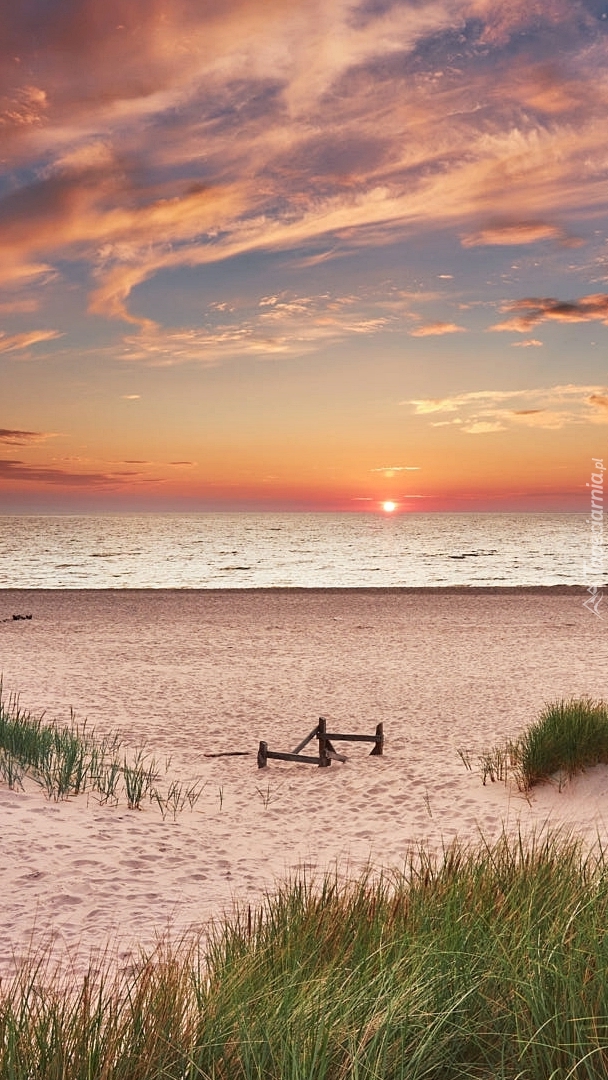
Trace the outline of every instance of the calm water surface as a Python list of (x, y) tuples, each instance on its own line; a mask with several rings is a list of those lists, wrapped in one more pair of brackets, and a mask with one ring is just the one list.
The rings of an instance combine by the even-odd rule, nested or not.
[(584, 514), (415, 514), (380, 517), (360, 514), (162, 514), (99, 516), (0, 516), (0, 588), (145, 588), (380, 587), (398, 586), (603, 584), (586, 569), (590, 559), (590, 531)]

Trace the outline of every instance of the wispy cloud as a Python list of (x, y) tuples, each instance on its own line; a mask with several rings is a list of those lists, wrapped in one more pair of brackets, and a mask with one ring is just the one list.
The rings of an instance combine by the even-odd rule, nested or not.
[[(467, 434), (485, 434), (507, 430), (517, 426), (522, 426), (558, 429), (571, 424), (608, 424), (606, 412), (608, 392), (604, 386), (561, 385), (548, 388), (474, 391), (440, 399), (411, 400), (403, 403), (412, 407), (417, 415), (428, 417), (432, 427), (454, 425)], [(449, 419), (433, 419), (440, 414), (450, 414)]]
[(420, 471), (420, 466), (389, 465), (388, 466), (373, 468), (370, 472), (377, 473), (381, 473), (388, 477), (402, 472), (411, 471)]
[[(92, 278), (91, 312), (145, 326), (154, 320), (131, 311), (132, 291), (163, 270), (207, 265), (253, 251), (289, 251), (294, 265), (311, 268), (348, 251), (388, 243), (439, 226), (454, 228), (466, 245), (575, 241), (560, 222), (570, 209), (589, 216), (605, 212), (604, 142), (608, 87), (602, 22), (582, 0), (539, 1), (429, 0), (422, 4), (354, 4), (351, 0), (313, 1), (303, 9), (284, 0), (157, 4), (134, 0), (126, 7), (95, 0), (81, 0), (77, 19), (70, 4), (60, 11), (40, 3), (10, 6), (4, 35), (9, 61), (0, 73), (0, 120), (14, 179), (0, 203), (0, 258), (5, 279), (34, 280), (66, 258), (83, 265)], [(560, 44), (560, 66), (528, 45), (528, 36), (548, 33)]]
[(48, 439), (58, 437), (55, 433), (36, 432), (32, 431), (13, 429), (4, 429), (0, 428), (0, 443), (7, 445), (13, 445), (20, 446), (40, 443)]
[(27, 128), (40, 123), (48, 106), (48, 99), (45, 91), (32, 85), (23, 85), (14, 91), (12, 97), (5, 97), (0, 105), (0, 128)]
[(573, 247), (579, 246), (582, 242), (577, 238), (569, 236), (563, 229), (549, 222), (517, 220), (512, 222), (500, 222), (488, 225), (476, 232), (464, 236), (461, 241), (464, 247), (472, 247), (486, 245), (510, 246), (535, 243), (545, 240), (557, 240), (564, 246)]
[(502, 423), (498, 420), (494, 421), (473, 420), (468, 423), (463, 425), (462, 430), (469, 434), (486, 434), (506, 430), (506, 425)]
[(53, 330), (41, 330), (28, 331), (11, 335), (7, 335), (0, 331), (0, 353), (6, 353), (23, 350), (28, 348), (32, 345), (42, 342), (56, 339), (62, 336), (61, 332)]
[(0, 482), (7, 481), (23, 482), (72, 488), (76, 487), (93, 488), (114, 488), (135, 482), (162, 482), (154, 478), (144, 477), (138, 472), (125, 470), (107, 473), (95, 472), (78, 472), (45, 465), (30, 464), (19, 460), (9, 459), (0, 459)]
[(494, 331), (513, 331), (525, 333), (542, 322), (577, 323), (582, 322), (599, 321), (608, 326), (608, 294), (593, 294), (574, 301), (564, 301), (552, 298), (526, 298), (506, 303), (502, 308), (503, 312), (512, 313), (512, 317), (489, 327)]
[(204, 365), (213, 365), (234, 355), (274, 358), (307, 354), (329, 344), (355, 337), (364, 337), (402, 327), (410, 314), (408, 304), (400, 301), (392, 308), (384, 309), (374, 296), (336, 295), (329, 293), (305, 296), (284, 292), (261, 297), (257, 303), (216, 302), (209, 306), (204, 324), (195, 328), (163, 328), (151, 323), (145, 325), (137, 335), (128, 336), (124, 342), (123, 359), (164, 366), (193, 362)]
[(466, 328), (457, 324), (446, 322), (436, 321), (421, 325), (409, 331), (410, 336), (418, 337), (435, 336), (440, 336), (448, 334), (464, 332)]

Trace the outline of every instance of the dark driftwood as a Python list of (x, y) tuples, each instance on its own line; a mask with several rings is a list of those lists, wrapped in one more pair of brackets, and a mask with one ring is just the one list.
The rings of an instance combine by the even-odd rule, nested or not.
[(248, 751), (226, 751), (224, 752), (208, 753), (204, 753), (203, 757), (204, 756), (208, 758), (216, 758), (228, 756), (249, 756), (250, 752)]

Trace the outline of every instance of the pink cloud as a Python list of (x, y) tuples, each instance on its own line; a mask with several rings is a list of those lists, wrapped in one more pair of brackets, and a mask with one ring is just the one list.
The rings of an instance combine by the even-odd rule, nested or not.
[(57, 330), (41, 330), (28, 331), (11, 335), (6, 335), (0, 332), (0, 353), (8, 353), (25, 349), (34, 344), (59, 338), (63, 335)]
[(490, 329), (496, 331), (513, 331), (525, 333), (542, 322), (549, 321), (572, 323), (599, 321), (608, 326), (608, 294), (593, 294), (574, 301), (563, 301), (552, 298), (525, 298), (504, 304), (502, 310), (508, 313), (513, 313), (512, 317), (494, 325)]
[(420, 326), (415, 329), (409, 331), (410, 336), (418, 337), (437, 336), (454, 333), (465, 332), (465, 328), (459, 325), (452, 323), (438, 321), (425, 324)]
[(487, 226), (478, 231), (465, 236), (461, 242), (464, 247), (472, 247), (486, 245), (515, 245), (530, 244), (549, 239), (556, 240), (567, 246), (578, 246), (580, 242), (574, 238), (570, 238), (562, 229), (549, 223), (528, 221), (498, 223)]
[(440, 413), (451, 414), (447, 420), (430, 420), (432, 426), (457, 425), (466, 434), (483, 434), (507, 429), (515, 424), (556, 430), (569, 425), (594, 424), (604, 425), (608, 420), (604, 413), (608, 399), (605, 388), (568, 384), (545, 388), (473, 391), (441, 399), (415, 399), (403, 403), (413, 407), (416, 414), (425, 417)]
[[(579, 0), (466, 0), (363, 6), (340, 0), (327, 4), (314, 0), (303, 8), (283, 0), (174, 1), (79, 0), (79, 5), (40, 6), (35, 21), (28, 6), (9, 4), (4, 29), (5, 60), (0, 66), (8, 166), (32, 166), (37, 179), (16, 187), (0, 202), (0, 279), (34, 281), (61, 259), (78, 260), (93, 279), (90, 312), (151, 327), (128, 308), (132, 290), (164, 270), (207, 265), (248, 252), (319, 248), (320, 254), (303, 255), (298, 265), (310, 268), (354, 249), (392, 243), (429, 227), (448, 226), (465, 236), (464, 245), (575, 241), (554, 221), (576, 208), (589, 215), (605, 207), (603, 160), (608, 82), (602, 50), (577, 38), (593, 21)], [(465, 29), (474, 20), (481, 22), (478, 38), (495, 63), (479, 60), (472, 40), (467, 62), (419, 69), (418, 46)], [(502, 51), (502, 43), (529, 27), (558, 27), (568, 50), (569, 65), (535, 62), (523, 43), (516, 56)]]

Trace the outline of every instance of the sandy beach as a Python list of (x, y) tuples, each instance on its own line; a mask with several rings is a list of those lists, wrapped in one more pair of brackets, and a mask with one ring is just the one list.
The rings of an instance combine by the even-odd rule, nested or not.
[[(206, 785), (195, 808), (164, 819), (152, 804), (139, 811), (101, 805), (90, 795), (55, 804), (30, 782), (23, 793), (0, 786), (3, 913), (0, 935), (0, 971), (7, 971), (25, 950), (53, 940), (58, 955), (84, 957), (111, 944), (121, 960), (165, 932), (179, 934), (230, 908), (234, 900), (254, 903), (276, 881), (300, 867), (402, 866), (413, 846), (496, 836), (501, 830), (560, 825), (606, 839), (608, 823), (608, 769), (592, 769), (562, 790), (547, 784), (527, 798), (501, 783), (483, 787), (478, 773), (465, 770), (457, 749), (476, 753), (518, 732), (536, 717), (546, 701), (575, 696), (606, 697), (607, 643), (604, 622), (583, 608), (583, 589), (141, 591), (0, 591), (0, 662), (5, 694), (18, 693), (23, 708), (68, 722), (71, 708), (99, 733), (119, 732), (131, 748), (144, 744), (170, 776)], [(276, 750), (292, 750), (322, 714), (342, 730), (370, 734), (381, 720), (387, 737), (384, 757), (370, 757), (366, 744), (342, 746), (349, 760), (326, 769), (276, 761), (258, 771), (255, 755), (260, 738)], [(243, 757), (205, 757), (223, 751), (249, 751)], [(13, 620), (12, 615), (28, 613), (32, 620)]]

